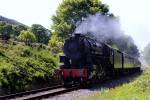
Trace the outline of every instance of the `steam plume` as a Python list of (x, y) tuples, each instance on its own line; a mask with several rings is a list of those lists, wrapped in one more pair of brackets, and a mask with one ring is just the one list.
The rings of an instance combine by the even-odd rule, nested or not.
[(118, 19), (108, 16), (100, 14), (101, 13), (98, 13), (94, 15), (89, 15), (86, 19), (82, 21), (80, 25), (78, 26), (77, 27), (74, 33), (89, 34), (89, 32), (91, 36), (92, 34), (92, 38), (93, 37), (97, 40), (103, 42), (104, 42), (111, 38), (112, 40), (112, 38), (116, 39), (122, 36), (123, 35), (124, 35), (120, 28), (120, 25)]
[(100, 13), (98, 13), (94, 15), (90, 15), (86, 18), (80, 22), (77, 23), (80, 23), (75, 30), (74, 34), (75, 33), (79, 33), (82, 34), (87, 35), (97, 40), (98, 41), (110, 44), (118, 47), (115, 47), (123, 52), (125, 52), (132, 56), (137, 57), (139, 57), (139, 52), (136, 45), (134, 44), (134, 40), (129, 36), (125, 34), (124, 33), (121, 28), (121, 26), (118, 19), (114, 17), (108, 15), (104, 15)]

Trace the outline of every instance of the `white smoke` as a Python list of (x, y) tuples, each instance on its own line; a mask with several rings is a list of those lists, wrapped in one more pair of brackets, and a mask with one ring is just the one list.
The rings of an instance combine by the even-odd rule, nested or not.
[(120, 25), (118, 19), (108, 16), (100, 14), (101, 13), (98, 13), (94, 15), (89, 15), (86, 19), (82, 21), (80, 25), (76, 28), (74, 33), (89, 34), (89, 32), (91, 36), (92, 35), (95, 39), (99, 41), (104, 42), (109, 39), (111, 38), (112, 40), (112, 38), (116, 39), (122, 36), (123, 35), (124, 35), (122, 31), (121, 30)]
[[(80, 22), (78, 22), (79, 24), (75, 30), (74, 34), (78, 33), (82, 34), (87, 35), (97, 40), (98, 41), (109, 44), (113, 46), (114, 46), (114, 48), (121, 50), (123, 52), (125, 52), (131, 55), (132, 56), (137, 57), (139, 56), (138, 51), (137, 49), (136, 49), (134, 41), (131, 36), (129, 36), (125, 34), (124, 33), (121, 28), (121, 26), (119, 22), (119, 19), (108, 15), (104, 15), (100, 13), (98, 13), (94, 15), (90, 15), (86, 18)], [(134, 51), (128, 51), (128, 50), (130, 47), (131, 46), (135, 47), (133, 50)], [(115, 44), (117, 45), (114, 45)]]
[[(90, 15), (81, 22), (77, 22), (80, 23), (75, 30), (74, 34), (78, 33), (86, 35), (89, 35), (96, 39), (96, 40), (101, 42), (105, 42), (110, 39), (119, 40), (123, 38), (121, 37), (129, 37), (122, 31), (121, 26), (118, 19), (110, 16), (99, 14), (101, 13), (98, 13), (94, 15)], [(147, 64), (144, 59), (143, 56), (140, 56), (139, 60), (142, 62), (142, 66), (144, 69), (146, 65), (147, 67)], [(128, 40), (128, 44), (134, 44), (134, 41), (131, 36)]]
[(142, 66), (140, 67), (143, 69), (144, 69), (149, 66), (149, 65), (145, 59), (142, 53), (141, 54), (139, 58), (140, 61)]

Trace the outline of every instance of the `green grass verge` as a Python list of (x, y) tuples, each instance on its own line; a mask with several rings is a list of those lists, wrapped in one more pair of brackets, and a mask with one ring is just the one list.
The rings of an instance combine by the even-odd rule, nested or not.
[[(150, 100), (150, 68), (147, 68), (142, 75), (136, 78), (136, 79), (129, 83), (123, 84), (122, 86), (114, 87), (116, 88), (107, 89), (103, 89), (98, 92), (92, 96), (90, 96), (87, 98), (85, 99), (88, 100)], [(82, 98), (83, 100), (86, 98)]]

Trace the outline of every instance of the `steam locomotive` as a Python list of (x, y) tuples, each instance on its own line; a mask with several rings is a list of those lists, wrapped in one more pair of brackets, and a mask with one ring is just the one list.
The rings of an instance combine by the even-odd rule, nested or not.
[(89, 81), (99, 81), (112, 77), (116, 77), (122, 75), (131, 74), (140, 71), (140, 68), (141, 64), (139, 60), (131, 56), (113, 48), (108, 45), (104, 43), (101, 43), (93, 39), (81, 34), (75, 34), (75, 35), (66, 40), (64, 44), (63, 51), (65, 55), (66, 56), (60, 56), (60, 62), (63, 63), (60, 67), (59, 74), (63, 80), (64, 84), (66, 84), (74, 82), (79, 82), (81, 83)]

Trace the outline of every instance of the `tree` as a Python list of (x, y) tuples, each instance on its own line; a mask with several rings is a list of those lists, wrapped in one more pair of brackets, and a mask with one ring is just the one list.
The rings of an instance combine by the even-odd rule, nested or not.
[(144, 58), (149, 65), (150, 63), (150, 42), (144, 49), (144, 50), (143, 54)]
[(59, 34), (55, 33), (52, 33), (51, 39), (49, 40), (49, 44), (47, 45), (49, 45), (52, 52), (56, 54), (57, 54), (62, 51), (63, 42), (61, 42), (59, 37), (57, 35)]
[(12, 25), (5, 23), (1, 22), (3, 23), (0, 23), (0, 35), (1, 39), (6, 40), (8, 40), (10, 38), (11, 34), (15, 33), (14, 32), (12, 28)]
[(28, 45), (31, 43), (36, 41), (36, 38), (34, 34), (28, 30), (26, 31), (22, 30), (24, 31), (21, 31), (20, 35), (18, 36), (19, 40), (23, 41), (24, 42)]
[(29, 28), (27, 26), (21, 25), (12, 25), (4, 22), (0, 22), (0, 35), (3, 40), (8, 40), (10, 38), (14, 38), (18, 37), (18, 36), (22, 30), (26, 30)]
[(13, 25), (14, 35), (13, 36), (14, 38), (19, 36), (20, 32), (24, 30), (27, 30), (29, 28), (27, 26), (23, 25), (15, 25), (14, 27)]
[(37, 42), (40, 43), (48, 44), (48, 42), (50, 35), (50, 31), (42, 26), (42, 25), (37, 24), (33, 24), (31, 27), (31, 32), (34, 33), (37, 39)]
[[(63, 38), (64, 39), (68, 37), (68, 35), (74, 32), (74, 30), (76, 27), (77, 22), (81, 21), (82, 19), (86, 17), (90, 14), (94, 14), (99, 12), (103, 14), (109, 15), (109, 14), (109, 10), (107, 5), (101, 3), (101, 1), (97, 0), (64, 0), (63, 2), (58, 8), (56, 12), (56, 16), (55, 14), (52, 18), (53, 22), (52, 28), (58, 35), (59, 36)], [(111, 17), (113, 15), (111, 14), (110, 14)]]

